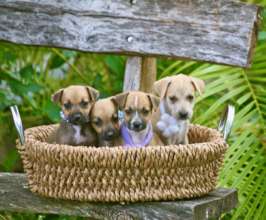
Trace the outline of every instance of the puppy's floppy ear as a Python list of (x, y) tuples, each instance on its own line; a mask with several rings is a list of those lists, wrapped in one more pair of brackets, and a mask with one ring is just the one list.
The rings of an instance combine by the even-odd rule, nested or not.
[(157, 109), (160, 103), (160, 98), (152, 94), (147, 94), (147, 96), (149, 99), (152, 109), (153, 110)]
[(115, 96), (111, 96), (110, 99), (111, 101), (117, 109), (119, 109), (119, 105), (117, 101)]
[(192, 84), (196, 92), (197, 90), (201, 96), (203, 94), (205, 89), (205, 85), (204, 81), (198, 78), (192, 77), (190, 77), (191, 81)]
[(96, 101), (98, 99), (99, 95), (99, 91), (89, 86), (86, 86), (86, 88), (88, 92), (89, 96), (92, 101)]
[(162, 79), (157, 81), (153, 84), (152, 93), (157, 96), (161, 98), (163, 98), (166, 94), (167, 90), (171, 83), (171, 77), (166, 77)]
[(95, 103), (94, 102), (89, 110), (88, 117), (89, 115), (89, 119), (91, 122), (92, 118), (92, 114), (94, 107)]
[(52, 95), (51, 97), (51, 101), (55, 103), (61, 103), (61, 99), (63, 94), (64, 89), (61, 89), (59, 90)]
[(130, 92), (123, 92), (125, 93), (121, 93), (113, 97), (113, 101), (118, 104), (119, 109), (123, 109), (125, 106), (127, 97), (129, 93)]

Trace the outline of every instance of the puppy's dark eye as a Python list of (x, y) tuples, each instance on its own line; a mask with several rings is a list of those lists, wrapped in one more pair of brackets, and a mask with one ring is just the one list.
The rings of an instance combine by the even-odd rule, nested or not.
[(143, 108), (142, 111), (143, 116), (144, 115), (148, 115), (149, 111), (148, 109)]
[(64, 104), (64, 108), (67, 110), (70, 110), (72, 108), (72, 104), (69, 102)]
[(102, 120), (99, 118), (94, 118), (92, 121), (93, 124), (98, 127), (102, 126)]
[(127, 109), (125, 109), (125, 113), (128, 115), (129, 115), (133, 112), (131, 108)]
[(86, 108), (88, 106), (89, 102), (87, 101), (82, 101), (81, 100), (80, 105), (82, 108)]
[(178, 101), (178, 98), (176, 96), (173, 96), (169, 97), (169, 98), (172, 103), (174, 103)]
[(189, 95), (185, 98), (189, 101), (192, 102), (194, 100), (194, 96), (193, 95)]
[(118, 121), (118, 115), (116, 114), (115, 113), (112, 117), (112, 121), (115, 123), (119, 122)]

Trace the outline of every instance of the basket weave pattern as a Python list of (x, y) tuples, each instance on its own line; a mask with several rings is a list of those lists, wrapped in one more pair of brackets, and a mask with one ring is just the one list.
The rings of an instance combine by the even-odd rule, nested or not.
[(128, 202), (160, 200), (170, 200), (195, 197), (203, 195), (209, 192), (215, 188), (219, 169), (223, 161), (223, 158), (227, 145), (217, 130), (195, 125), (191, 126), (189, 132), (189, 139), (192, 144), (187, 145), (148, 147), (139, 149), (135, 148), (126, 150), (121, 147), (116, 147), (112, 148), (104, 147), (99, 148), (93, 147), (73, 147), (64, 145), (50, 144), (46, 143), (45, 141), (49, 134), (55, 131), (57, 125), (50, 125), (27, 129), (25, 133), (26, 137), (26, 142), (24, 146), (19, 145), (17, 146), (21, 155), (31, 191), (41, 195), (56, 198), (86, 201), (119, 202)]

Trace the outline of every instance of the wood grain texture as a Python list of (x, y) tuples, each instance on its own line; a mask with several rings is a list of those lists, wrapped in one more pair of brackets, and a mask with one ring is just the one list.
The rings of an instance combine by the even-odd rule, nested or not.
[(256, 30), (258, 15), (258, 7), (256, 6), (230, 0), (192, 0), (188, 1), (166, 0), (138, 0), (134, 1), (130, 0), (82, 0), (78, 1), (74, 0), (63, 1), (59, 0), (0, 0), (0, 40), (29, 45), (38, 45), (67, 48), (89, 52), (104, 53), (115, 53), (151, 56), (163, 56), (184, 59), (191, 59), (246, 67), (250, 65), (252, 49), (256, 40)]
[(173, 219), (177, 220), (212, 219), (217, 219), (223, 213), (229, 211), (237, 205), (237, 194), (235, 189), (218, 189), (204, 197), (191, 200), (162, 202), (132, 203), (134, 204), (98, 203), (84, 203), (73, 201), (67, 201), (51, 199), (38, 196), (30, 192), (28, 188), (26, 178), (24, 174), (0, 173), (0, 211), (8, 211), (34, 213), (53, 214), (59, 214), (77, 216), (89, 217), (93, 219), (146, 219), (161, 220)]
[(124, 80), (123, 89), (124, 92), (129, 91), (139, 90), (140, 88), (141, 75), (142, 67), (142, 58), (140, 57), (128, 57), (127, 59), (125, 72), (124, 76)]

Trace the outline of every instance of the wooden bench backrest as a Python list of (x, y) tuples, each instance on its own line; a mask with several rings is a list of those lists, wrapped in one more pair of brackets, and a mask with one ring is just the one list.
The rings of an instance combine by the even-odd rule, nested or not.
[(152, 58), (143, 59), (140, 57), (168, 57), (182, 59), (198, 60), (244, 67), (250, 67), (252, 50), (256, 41), (256, 29), (258, 21), (258, 7), (230, 0), (139, 0), (70, 0), (66, 1), (54, 0), (0, 0), (0, 40), (27, 45), (36, 45), (65, 48), (89, 52), (123, 54), (139, 56), (128, 60), (125, 77), (124, 90), (140, 89), (148, 92), (156, 77), (156, 60)]

